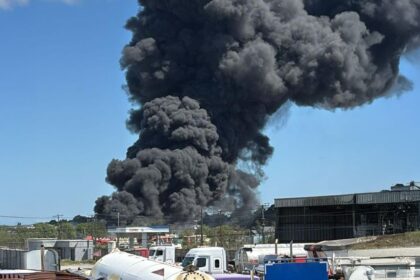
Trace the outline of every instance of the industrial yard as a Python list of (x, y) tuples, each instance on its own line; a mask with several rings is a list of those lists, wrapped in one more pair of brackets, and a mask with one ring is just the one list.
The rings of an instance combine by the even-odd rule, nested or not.
[[(177, 275), (183, 271), (189, 262), (195, 267), (189, 273), (202, 273), (208, 279), (219, 279), (222, 274), (226, 274), (226, 279), (252, 279), (265, 278), (270, 279), (280, 272), (297, 276), (303, 276), (312, 271), (314, 264), (319, 263), (318, 272), (313, 279), (326, 279), (330, 277), (349, 279), (362, 271), (365, 272), (356, 278), (369, 280), (372, 275), (377, 279), (393, 278), (398, 279), (417, 279), (420, 275), (420, 245), (414, 236), (419, 236), (420, 232), (411, 233), (377, 237), (324, 241), (319, 243), (305, 244), (300, 243), (280, 244), (246, 244), (234, 252), (230, 252), (221, 247), (211, 247), (207, 246), (184, 250), (178, 246), (163, 244), (157, 244), (148, 248), (143, 248), (136, 244), (133, 248), (117, 249), (117, 241), (110, 239), (108, 243), (108, 250), (100, 257), (90, 259), (75, 261), (60, 258), (57, 253), (60, 249), (52, 245), (51, 240), (35, 240), (39, 244), (50, 244), (39, 250), (32, 250), (22, 255), (19, 251), (0, 248), (0, 278), (49, 279), (98, 279), (103, 276), (109, 279), (124, 279), (130, 275), (139, 279), (154, 279), (153, 271), (164, 271), (165, 279), (171, 275)], [(408, 236), (412, 236), (411, 241), (405, 244), (401, 241)], [(211, 264), (214, 260), (222, 261), (215, 267)], [(293, 267), (297, 266), (301, 268), (298, 273)], [(75, 239), (73, 242), (83, 242)], [(391, 247), (389, 242), (395, 242)], [(59, 240), (55, 244), (64, 242)], [(209, 260), (210, 264), (204, 265)], [(221, 270), (217, 271), (219, 265)]]
[[(173, 275), (178, 275), (188, 268), (189, 273), (203, 273), (204, 277), (219, 277), (224, 273), (228, 279), (272, 278), (284, 273), (304, 278), (305, 273), (319, 274), (320, 279), (333, 278), (356, 279), (388, 279), (417, 279), (420, 275), (420, 232), (417, 227), (418, 185), (413, 182), (406, 185), (393, 186), (390, 191), (369, 194), (372, 202), (389, 208), (388, 204), (402, 210), (398, 203), (391, 201), (393, 197), (404, 198), (404, 209), (412, 209), (400, 216), (397, 211), (392, 215), (378, 207), (379, 211), (373, 212), (367, 207), (366, 213), (382, 219), (367, 218), (368, 224), (363, 224), (360, 218), (365, 213), (354, 206), (359, 194), (311, 198), (275, 199), (276, 205), (262, 207), (255, 212), (247, 227), (231, 224), (224, 213), (216, 212), (214, 217), (206, 212), (202, 220), (192, 224), (137, 226), (114, 226), (125, 220), (119, 215), (105, 219), (91, 219), (78, 216), (69, 221), (64, 220), (27, 226), (3, 227), (0, 252), (0, 277), (34, 279), (45, 277), (59, 279), (73, 275), (82, 279), (114, 278), (123, 279), (129, 275), (136, 275), (137, 279), (154, 280), (153, 271), (172, 271)], [(332, 220), (325, 217), (337, 214), (337, 209), (345, 212), (345, 203), (350, 203), (351, 212), (336, 217), (349, 217), (348, 229), (364, 228), (363, 232), (357, 229), (348, 238), (318, 240), (319, 233), (312, 234), (313, 225), (309, 226), (305, 236), (314, 238), (313, 243), (308, 240), (300, 241), (298, 233), (295, 240), (279, 241), (288, 237), (281, 230), (289, 219), (307, 224), (314, 219), (310, 211), (324, 209), (322, 221), (328, 222), (331, 229), (342, 228), (342, 220)], [(284, 207), (300, 207), (296, 204), (305, 205), (304, 215), (284, 217)], [(368, 229), (383, 228), (381, 222), (401, 232), (396, 234), (384, 230), (381, 235), (372, 235)], [(57, 239), (60, 235), (74, 239)], [(320, 208), (319, 203), (331, 205)], [(381, 204), (377, 199), (387, 199)], [(45, 270), (59, 274), (47, 274)], [(36, 277), (37, 270), (43, 272)], [(360, 217), (355, 220), (351, 221), (351, 217)], [(295, 265), (301, 268), (296, 272)], [(383, 217), (392, 217), (387, 221)]]

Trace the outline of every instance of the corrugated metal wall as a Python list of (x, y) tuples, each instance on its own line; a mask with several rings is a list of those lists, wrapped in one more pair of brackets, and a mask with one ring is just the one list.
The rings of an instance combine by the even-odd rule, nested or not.
[(326, 240), (349, 238), (353, 235), (351, 206), (344, 207), (342, 206), (338, 208), (332, 207), (312, 207), (278, 208), (276, 225), (276, 238), (278, 238), (280, 242), (288, 242), (292, 240), (296, 242), (302, 242)]
[(296, 207), (313, 206), (326, 205), (324, 206), (333, 205), (348, 205), (354, 203), (354, 194), (350, 194), (348, 195), (327, 196), (309, 197), (297, 198), (279, 199), (275, 199), (275, 207)]
[(374, 193), (356, 194), (356, 204), (373, 204), (392, 203), (409, 202), (420, 201), (420, 191), (383, 191), (385, 192)]
[(353, 213), (350, 206), (344, 211), (337, 209), (332, 209), (334, 206), (313, 207), (305, 208), (305, 215), (301, 214), (304, 208), (277, 208), (278, 217), (276, 223), (276, 237), (281, 242), (288, 242), (291, 240), (302, 242), (310, 242), (358, 237), (362, 236), (379, 235), (385, 233), (396, 233), (420, 229), (420, 205), (416, 202), (413, 203), (377, 204), (363, 205), (359, 205), (355, 208), (353, 225)]
[(24, 256), (25, 250), (15, 249), (4, 248), (0, 248), (0, 269), (23, 269), (24, 267)]

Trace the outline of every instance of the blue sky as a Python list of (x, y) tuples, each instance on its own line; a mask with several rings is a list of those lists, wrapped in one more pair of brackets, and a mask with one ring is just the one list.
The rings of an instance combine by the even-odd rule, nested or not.
[[(111, 193), (113, 189), (104, 181), (107, 165), (112, 158), (124, 159), (125, 149), (136, 139), (124, 127), (130, 105), (122, 88), (125, 79), (118, 63), (122, 48), (130, 40), (130, 33), (123, 28), (125, 20), (137, 12), (137, 2), (133, 0), (0, 0), (0, 171), (1, 179), (0, 216), (39, 217), (30, 219), (0, 217), (0, 223), (32, 222), (51, 219), (53, 215), (61, 214), (68, 219), (77, 214), (88, 215), (93, 214), (94, 201), (98, 196)], [(414, 90), (398, 97), (384, 98), (354, 110), (332, 112), (318, 109), (292, 107), (284, 124), (270, 126), (266, 129), (276, 153), (265, 168), (267, 178), (259, 189), (261, 201), (273, 204), (274, 198), (374, 191), (385, 189), (396, 183), (420, 179), (420, 131), (418, 107), (420, 103), (420, 66), (411, 60), (402, 60), (401, 71), (414, 82)]]

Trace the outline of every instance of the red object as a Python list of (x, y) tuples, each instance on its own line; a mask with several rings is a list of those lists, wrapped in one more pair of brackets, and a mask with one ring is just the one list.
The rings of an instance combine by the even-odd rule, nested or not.
[(99, 251), (95, 251), (93, 254), (94, 257), (101, 257), (102, 255), (102, 254), (101, 250), (97, 250)]
[(130, 253), (140, 256), (147, 258), (149, 257), (149, 252), (148, 248), (138, 247), (139, 248), (135, 248), (129, 251)]
[(294, 257), (294, 259), (293, 259), (295, 263), (305, 263), (306, 261), (306, 256), (296, 256), (298, 257)]
[(89, 235), (87, 236), (86, 236), (85, 240), (95, 240), (96, 243), (100, 245), (105, 245), (109, 242), (113, 240), (112, 239), (107, 237), (93, 238), (93, 236)]

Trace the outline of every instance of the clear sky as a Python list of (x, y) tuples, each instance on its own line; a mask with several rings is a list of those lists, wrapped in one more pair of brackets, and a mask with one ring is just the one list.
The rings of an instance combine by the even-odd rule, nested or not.
[[(123, 28), (125, 21), (137, 12), (137, 0), (0, 0), (0, 176), (1, 180), (0, 211), (0, 224), (28, 223), (48, 220), (58, 213), (69, 219), (78, 214), (93, 215), (94, 201), (98, 196), (111, 193), (114, 189), (105, 182), (106, 168), (112, 158), (124, 159), (126, 148), (137, 138), (124, 128), (130, 105), (122, 88), (124, 76), (118, 63), (123, 46), (129, 41), (131, 34)], [(413, 81), (415, 89), (398, 97), (384, 98), (354, 110), (332, 112), (318, 109), (291, 107), (286, 120), (276, 120), (266, 129), (276, 152), (265, 169), (267, 178), (258, 189), (262, 202), (272, 204), (274, 198), (376, 191), (389, 188), (393, 184), (420, 180), (420, 109), (420, 67), (414, 56), (401, 62), (401, 72)], [(17, 217), (38, 217), (30, 220)]]

